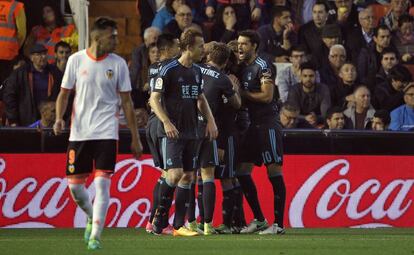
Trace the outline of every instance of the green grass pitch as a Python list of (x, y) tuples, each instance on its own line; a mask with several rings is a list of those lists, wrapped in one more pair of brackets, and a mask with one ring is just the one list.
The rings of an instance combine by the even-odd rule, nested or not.
[(217, 235), (205, 237), (201, 236), (189, 238), (166, 236), (155, 236), (148, 234), (142, 229), (105, 229), (102, 238), (103, 249), (98, 251), (88, 251), (82, 239), (83, 229), (0, 229), (0, 254), (4, 255), (33, 254), (45, 255), (50, 254), (63, 255), (92, 254), (138, 254), (142, 255), (161, 254), (166, 255), (229, 254), (264, 255), (268, 254), (277, 255), (300, 254), (353, 254), (383, 254), (394, 255), (407, 254), (414, 255), (414, 228), (353, 229), (341, 229), (287, 229), (287, 233), (282, 236), (236, 235)]

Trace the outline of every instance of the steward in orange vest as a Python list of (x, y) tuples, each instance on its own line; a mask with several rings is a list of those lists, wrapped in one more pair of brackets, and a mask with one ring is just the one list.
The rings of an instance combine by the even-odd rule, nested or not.
[(13, 60), (18, 54), (18, 52), (25, 38), (26, 32), (26, 21), (23, 4), (14, 0), (0, 0), (0, 60)]

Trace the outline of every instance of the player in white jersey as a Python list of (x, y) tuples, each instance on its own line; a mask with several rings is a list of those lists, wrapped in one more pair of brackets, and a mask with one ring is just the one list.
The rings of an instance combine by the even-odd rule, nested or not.
[[(60, 134), (64, 126), (63, 115), (67, 107), (69, 95), (73, 89), (76, 93), (74, 100), (70, 135), (67, 156), (67, 165), (66, 172), (70, 191), (75, 202), (87, 215), (88, 221), (85, 231), (84, 238), (89, 250), (95, 250), (101, 248), (100, 236), (104, 226), (110, 197), (110, 179), (115, 167), (117, 150), (119, 99), (125, 114), (132, 136), (131, 150), (136, 159), (142, 154), (142, 147), (139, 136), (130, 93), (131, 87), (127, 65), (122, 58), (112, 53), (116, 47), (117, 39), (117, 27), (116, 22), (108, 18), (101, 17), (95, 21), (91, 30), (91, 45), (88, 49), (77, 52), (69, 58), (56, 104), (56, 121), (54, 125), (54, 131), (56, 135)], [(95, 165), (94, 183), (96, 192), (93, 206), (84, 184), (92, 171)]]

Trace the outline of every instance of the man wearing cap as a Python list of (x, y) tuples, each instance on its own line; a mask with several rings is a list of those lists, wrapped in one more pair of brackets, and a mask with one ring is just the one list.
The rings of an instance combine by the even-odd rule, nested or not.
[(414, 83), (409, 83), (404, 89), (404, 98), (405, 104), (397, 108), (391, 112), (391, 123), (389, 127), (390, 130), (399, 131), (410, 131), (414, 130)]
[(342, 37), (340, 27), (336, 24), (327, 24), (322, 28), (321, 33), (322, 43), (321, 43), (319, 48), (313, 52), (311, 52), (312, 54), (312, 63), (313, 63), (315, 67), (320, 68), (329, 64), (329, 62), (328, 58), (330, 50), (333, 45), (340, 44), (342, 43), (341, 39)]
[(3, 99), (6, 106), (6, 116), (10, 126), (27, 126), (39, 119), (40, 115), (38, 107), (42, 101), (49, 100), (56, 100), (59, 90), (59, 85), (56, 81), (47, 62), (47, 49), (43, 46), (39, 44), (35, 44), (30, 51), (30, 58), (31, 62), (15, 70), (8, 79), (7, 83), (4, 89), (4, 94)]

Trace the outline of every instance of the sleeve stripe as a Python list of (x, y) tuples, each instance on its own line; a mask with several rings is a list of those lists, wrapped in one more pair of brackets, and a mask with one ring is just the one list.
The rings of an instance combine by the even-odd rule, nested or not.
[(259, 57), (258, 57), (255, 62), (259, 65), (260, 65), (262, 69), (267, 68), (267, 65), (265, 61)]
[(175, 60), (162, 67), (160, 73), (161, 76), (164, 76), (169, 69), (178, 65), (178, 62)]

